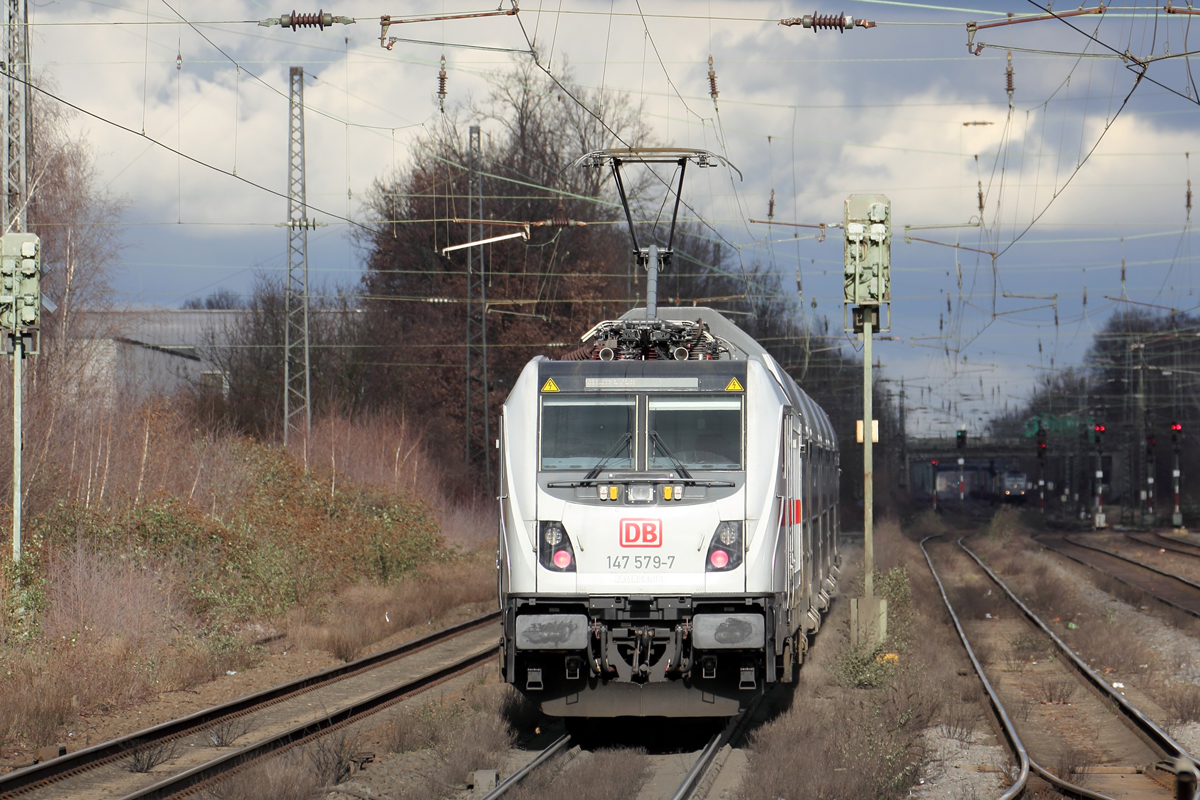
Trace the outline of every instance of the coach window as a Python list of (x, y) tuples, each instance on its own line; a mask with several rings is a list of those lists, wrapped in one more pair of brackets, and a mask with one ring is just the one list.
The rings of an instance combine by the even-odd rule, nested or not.
[(742, 470), (742, 401), (740, 397), (649, 397), (648, 402), (648, 437), (647, 448), (649, 469), (672, 469), (675, 465), (672, 456), (689, 469)]
[(633, 436), (636, 404), (634, 396), (566, 396), (542, 397), (541, 440), (541, 470), (590, 470), (603, 461), (606, 468), (628, 469), (633, 467)]

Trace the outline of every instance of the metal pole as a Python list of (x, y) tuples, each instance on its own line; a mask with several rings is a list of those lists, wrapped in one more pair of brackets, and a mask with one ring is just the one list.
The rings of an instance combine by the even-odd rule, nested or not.
[(965, 507), (965, 490), (964, 467), (965, 458), (958, 458), (959, 472), (959, 487), (960, 508)]
[(304, 119), (304, 72), (302, 67), (291, 67), (289, 75), (290, 94), (289, 113), (289, 169), (287, 273), (285, 281), (284, 447), (289, 445), (289, 434), (293, 428), (304, 437), (304, 463), (307, 468), (308, 443), (311, 426), (311, 403), (309, 333), (309, 298), (307, 234), (310, 223), (307, 218), (306, 195)]
[(864, 597), (869, 598), (873, 597), (873, 577), (874, 565), (873, 542), (873, 504), (872, 393), (873, 386), (872, 375), (872, 327), (874, 310), (869, 306), (863, 308), (864, 364), (863, 371), (863, 451), (864, 487)]
[(1180, 480), (1179, 457), (1179, 448), (1175, 446), (1173, 469), (1173, 484), (1174, 500), (1172, 520), (1173, 527), (1182, 527), (1182, 518), (1180, 506)]
[(13, 336), (14, 349), (13, 356), (13, 499), (12, 503), (13, 525), (13, 555), (14, 563), (19, 563), (21, 559), (22, 542), (21, 531), (22, 514), (21, 507), (21, 491), (22, 477), (21, 473), (23, 436), (22, 435), (22, 371), (24, 352), (23, 337), (18, 333)]
[(1103, 509), (1103, 461), (1102, 448), (1098, 442), (1097, 447), (1097, 459), (1095, 475), (1096, 491), (1096, 507), (1094, 523), (1094, 527), (1098, 528), (1102, 527)]
[(657, 290), (659, 259), (659, 253), (656, 244), (650, 244), (648, 250), (647, 268), (648, 272), (647, 283), (647, 306), (646, 315), (647, 319), (655, 319), (657, 315)]

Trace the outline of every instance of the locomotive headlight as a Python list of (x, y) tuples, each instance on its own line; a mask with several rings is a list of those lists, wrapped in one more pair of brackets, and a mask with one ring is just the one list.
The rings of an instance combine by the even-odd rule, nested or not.
[(564, 537), (565, 530), (560, 522), (541, 522), (542, 530), (542, 536), (544, 543), (551, 547), (555, 547), (561, 543)]
[(558, 521), (541, 521), (539, 525), (538, 550), (538, 558), (542, 566), (556, 572), (575, 572), (576, 568), (573, 547), (569, 536), (562, 523)]
[(707, 572), (724, 571), (732, 570), (741, 564), (743, 557), (743, 523), (739, 521), (724, 521), (719, 524), (712, 538), (706, 559), (705, 568)]

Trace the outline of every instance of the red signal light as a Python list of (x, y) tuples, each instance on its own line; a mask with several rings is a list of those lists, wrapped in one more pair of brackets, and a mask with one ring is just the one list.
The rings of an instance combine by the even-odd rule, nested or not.
[(939, 462), (937, 461), (939, 460), (932, 460), (931, 463), (933, 466), (937, 466)]
[(1105, 426), (1097, 423), (1094, 427), (1095, 432), (1102, 433), (1106, 430)]
[(1170, 429), (1175, 432), (1179, 432), (1182, 431), (1182, 424), (1175, 422), (1171, 424)]

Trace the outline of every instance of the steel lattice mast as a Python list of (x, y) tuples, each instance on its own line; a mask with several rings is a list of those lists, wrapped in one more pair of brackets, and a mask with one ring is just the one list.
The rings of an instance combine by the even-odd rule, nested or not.
[(288, 446), (293, 434), (302, 435), (306, 456), (311, 425), (310, 387), (308, 262), (307, 233), (311, 224), (306, 214), (303, 96), (303, 67), (290, 67), (287, 250), (287, 273), (285, 289), (285, 331), (284, 446)]
[(26, 188), (30, 103), (27, 25), (27, 8), (24, 0), (5, 0), (4, 68), (10, 77), (5, 83), (4, 121), (5, 149), (1, 209), (4, 233), (27, 231), (27, 192)]
[[(489, 450), (490, 432), (487, 362), (486, 281), (483, 245), (467, 248), (467, 290), (465, 448), (466, 463), (470, 465), (482, 459), (489, 492), (491, 485), (490, 455)], [(473, 124), (469, 130), (468, 220), (483, 221), (480, 127)], [(478, 241), (484, 238), (483, 223), (468, 223), (467, 241)]]

